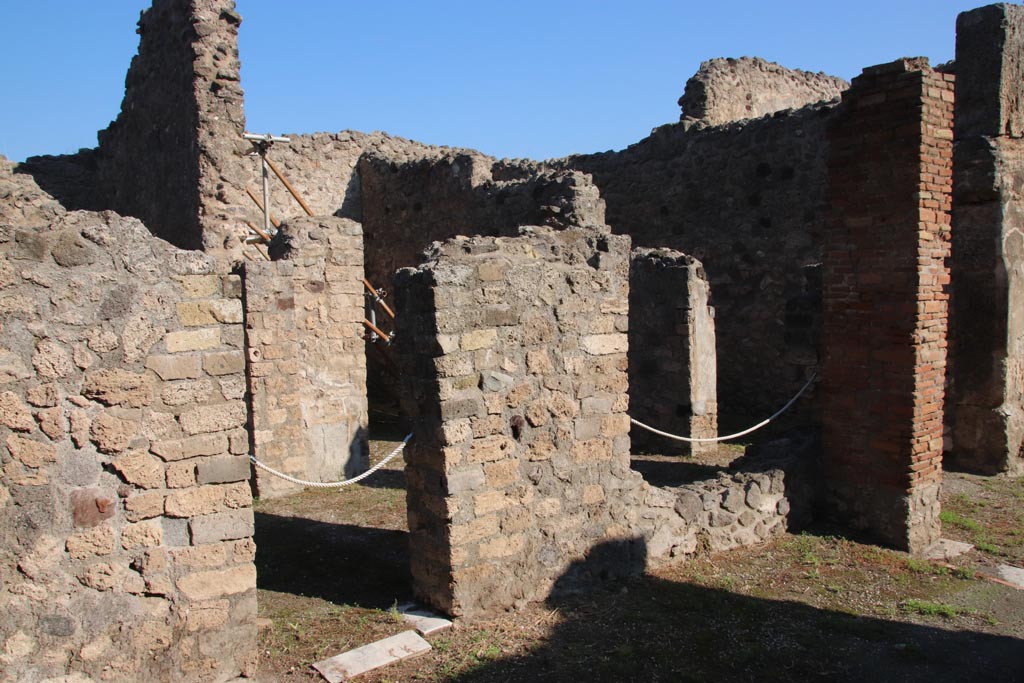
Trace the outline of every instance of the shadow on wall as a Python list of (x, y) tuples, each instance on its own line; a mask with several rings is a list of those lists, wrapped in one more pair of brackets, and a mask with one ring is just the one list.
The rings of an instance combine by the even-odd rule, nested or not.
[(14, 172), (31, 176), (37, 185), (60, 203), (67, 211), (80, 210), (100, 211), (110, 208), (97, 187), (97, 163), (95, 150), (84, 149), (76, 154), (32, 156), (16, 166)]
[[(989, 680), (1021, 680), (1020, 664), (1024, 659), (1024, 641), (976, 632), (955, 632), (927, 626), (894, 622), (819, 609), (795, 602), (739, 595), (725, 590), (649, 577), (617, 582), (608, 574), (609, 558), (619, 563), (626, 552), (634, 569), (640, 570), (646, 549), (640, 538), (597, 545), (584, 561), (573, 564), (556, 585), (546, 604), (565, 618), (543, 645), (528, 654), (486, 664), (452, 680), (462, 683), (523, 680), (540, 681), (879, 681), (922, 682), (976, 680), (981, 673)], [(580, 578), (592, 581), (606, 578), (602, 593), (578, 594)]]

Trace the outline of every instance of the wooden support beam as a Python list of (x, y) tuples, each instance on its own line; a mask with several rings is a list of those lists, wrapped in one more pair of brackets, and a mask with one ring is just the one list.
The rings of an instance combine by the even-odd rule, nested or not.
[(298, 202), (308, 216), (314, 216), (313, 212), (297, 191), (268, 156), (265, 160), (269, 167), (285, 186), (294, 199)]

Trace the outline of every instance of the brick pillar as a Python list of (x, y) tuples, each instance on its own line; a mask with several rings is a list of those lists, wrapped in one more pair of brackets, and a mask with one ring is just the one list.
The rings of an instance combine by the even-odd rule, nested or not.
[(938, 539), (946, 343), (947, 296), (942, 289), (949, 279), (944, 262), (949, 253), (952, 140), (953, 76), (931, 71), (925, 59), (906, 59), (866, 69), (855, 79), (829, 132), (830, 153), (828, 199), (831, 211), (825, 227), (822, 425), (825, 453), (826, 505), (834, 516), (894, 547), (919, 552)]
[(956, 85), (952, 273), (950, 324), (950, 399), (947, 419), (952, 439), (947, 458), (958, 467), (983, 474), (1022, 473), (1021, 445), (1024, 440), (1024, 317), (1012, 312), (1024, 310), (1024, 240), (1019, 229), (1024, 221), (1024, 206), (1018, 190), (1024, 178), (1024, 7), (1004, 4), (986, 6), (960, 15), (957, 24), (957, 81)]

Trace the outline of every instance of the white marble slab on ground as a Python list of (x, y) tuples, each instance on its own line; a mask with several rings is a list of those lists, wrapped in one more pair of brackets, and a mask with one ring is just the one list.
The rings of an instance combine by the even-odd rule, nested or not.
[(432, 611), (421, 608), (413, 603), (404, 603), (397, 607), (397, 611), (401, 614), (404, 620), (422, 636), (427, 636), (444, 631), (452, 626), (452, 621)]
[(941, 538), (925, 551), (925, 558), (929, 560), (947, 560), (952, 559), (969, 551), (975, 547), (972, 544)]
[(1008, 565), (1000, 565), (996, 568), (998, 577), (1014, 585), (1019, 588), (1024, 589), (1024, 569)]
[(431, 651), (431, 645), (412, 630), (360, 647), (313, 664), (314, 668), (331, 683), (340, 683), (375, 669)]

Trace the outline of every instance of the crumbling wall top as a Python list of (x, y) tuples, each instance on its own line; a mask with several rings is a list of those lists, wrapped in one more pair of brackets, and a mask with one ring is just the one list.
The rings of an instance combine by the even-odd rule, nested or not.
[(850, 86), (845, 80), (819, 72), (815, 73), (791, 69), (760, 58), (743, 57), (738, 59), (717, 58), (703, 62), (697, 73), (687, 81), (684, 93), (678, 102), (682, 110), (681, 120), (700, 120), (713, 126), (740, 119), (755, 118), (784, 109), (799, 108), (809, 104), (833, 99)]

